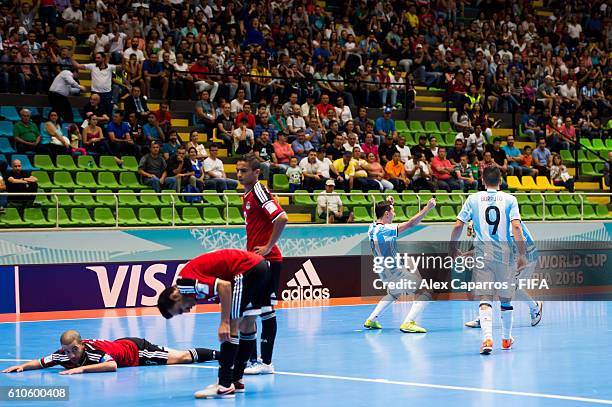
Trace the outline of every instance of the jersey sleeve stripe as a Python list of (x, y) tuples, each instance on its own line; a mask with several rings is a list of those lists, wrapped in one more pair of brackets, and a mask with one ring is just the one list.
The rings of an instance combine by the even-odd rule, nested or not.
[(286, 213), (285, 212), (283, 209), (282, 211), (277, 214), (271, 221), (272, 223), (276, 221), (277, 218)]
[(254, 186), (253, 190), (257, 199), (261, 205), (265, 203), (272, 199), (268, 191), (266, 191), (262, 185), (258, 182)]

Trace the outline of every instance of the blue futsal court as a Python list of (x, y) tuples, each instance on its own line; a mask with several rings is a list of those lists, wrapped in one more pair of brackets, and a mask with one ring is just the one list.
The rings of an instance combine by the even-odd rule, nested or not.
[[(384, 327), (382, 331), (365, 331), (359, 328), (374, 305), (299, 308), (278, 310), (279, 330), (274, 358), (277, 375), (246, 377), (247, 393), (237, 395), (235, 400), (195, 400), (192, 394), (216, 380), (216, 362), (180, 366), (123, 368), (116, 372), (60, 376), (58, 368), (13, 374), (0, 374), (0, 386), (37, 385), (64, 385), (70, 388), (70, 406), (176, 406), (180, 405), (301, 406), (353, 406), (402, 404), (420, 406), (572, 406), (612, 404), (611, 353), (612, 302), (546, 302), (540, 326), (531, 328), (527, 308), (519, 304), (515, 309), (515, 347), (510, 351), (501, 351), (500, 328), (495, 326), (496, 348), (491, 356), (479, 356), (480, 331), (463, 327), (463, 322), (475, 316), (477, 304), (467, 302), (437, 302), (429, 305), (423, 315), (422, 323), (430, 332), (426, 334), (403, 334), (397, 329), (410, 304), (395, 304), (380, 320)], [(180, 349), (196, 346), (217, 348), (218, 313), (188, 315), (168, 321), (158, 316), (81, 319), (0, 324), (0, 371), (19, 360), (27, 360), (49, 354), (58, 347), (60, 334), (66, 329), (76, 329), (86, 338), (114, 339), (127, 336), (142, 336), (154, 343)], [(42, 405), (60, 405), (69, 403), (51, 402)], [(14, 405), (35, 405), (25, 401)]]

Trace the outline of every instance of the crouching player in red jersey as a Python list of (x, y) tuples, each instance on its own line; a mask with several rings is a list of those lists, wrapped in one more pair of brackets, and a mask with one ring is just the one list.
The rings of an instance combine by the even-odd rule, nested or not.
[(218, 352), (210, 349), (196, 348), (180, 351), (153, 344), (142, 338), (123, 338), (112, 341), (96, 339), (81, 339), (81, 335), (76, 330), (68, 330), (61, 335), (60, 340), (61, 348), (49, 355), (40, 359), (36, 359), (20, 365), (12, 366), (4, 370), (3, 373), (19, 372), (47, 368), (59, 365), (65, 368), (60, 374), (70, 375), (74, 374), (116, 371), (118, 367), (201, 363), (218, 358)]
[(262, 307), (269, 306), (269, 296), (265, 295), (269, 283), (270, 275), (268, 264), (263, 257), (257, 254), (236, 249), (224, 249), (201, 255), (187, 263), (180, 273), (176, 286), (166, 288), (158, 297), (158, 308), (163, 316), (168, 319), (190, 311), (198, 299), (218, 299), (221, 306), (221, 319), (218, 331), (218, 335), (221, 345), (219, 361), (218, 382), (194, 394), (195, 398), (223, 398), (234, 397), (236, 392), (245, 392), (243, 377), (245, 366), (255, 346), (256, 330), (256, 318), (261, 312)]

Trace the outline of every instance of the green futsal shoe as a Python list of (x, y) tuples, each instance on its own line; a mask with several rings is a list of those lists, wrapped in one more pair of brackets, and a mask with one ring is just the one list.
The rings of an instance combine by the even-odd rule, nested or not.
[(400, 330), (405, 333), (426, 333), (427, 331), (426, 329), (418, 325), (413, 321), (408, 322), (410, 323), (404, 323), (400, 326)]
[(364, 327), (368, 329), (382, 329), (382, 325), (376, 320), (373, 321), (369, 319), (367, 319), (364, 324)]

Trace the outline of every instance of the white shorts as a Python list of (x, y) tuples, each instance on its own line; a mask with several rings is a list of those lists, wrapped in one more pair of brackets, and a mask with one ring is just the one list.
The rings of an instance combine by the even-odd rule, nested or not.
[(413, 273), (406, 269), (396, 269), (396, 270), (384, 272), (380, 274), (380, 279), (385, 283), (399, 283), (400, 287), (393, 287), (387, 288), (387, 293), (392, 295), (395, 297), (399, 297), (402, 295), (412, 295), (419, 288), (422, 278), (418, 270)]
[(514, 284), (516, 277), (516, 264), (493, 261), (486, 261), (483, 268), (475, 268), (472, 273), (472, 281), (477, 284), (473, 291), (474, 296), (494, 296), (498, 298), (512, 298), (515, 290)]

